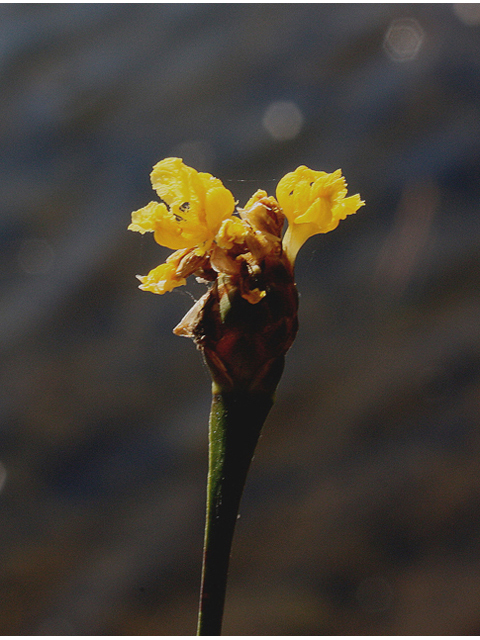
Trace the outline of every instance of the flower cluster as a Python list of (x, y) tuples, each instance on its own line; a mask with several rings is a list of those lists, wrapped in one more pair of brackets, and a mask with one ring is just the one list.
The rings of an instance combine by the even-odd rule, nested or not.
[[(151, 182), (160, 200), (132, 213), (132, 222), (128, 229), (142, 233), (153, 232), (156, 243), (175, 250), (166, 261), (145, 276), (137, 276), (141, 282), (140, 288), (155, 293), (162, 294), (186, 283), (186, 278), (193, 274), (206, 281), (215, 281), (220, 273), (231, 278), (240, 289), (241, 296), (251, 304), (256, 304), (266, 296), (269, 284), (261, 277), (265, 261), (280, 260), (292, 270), (299, 249), (310, 236), (334, 230), (341, 220), (354, 213), (364, 204), (359, 195), (347, 197), (346, 183), (340, 169), (330, 174), (301, 166), (281, 179), (277, 186), (275, 199), (259, 189), (243, 208), (237, 208), (233, 195), (218, 179), (207, 173), (200, 173), (184, 164), (180, 158), (166, 158), (155, 165), (151, 174)], [(285, 217), (289, 223), (282, 241), (282, 231)]]

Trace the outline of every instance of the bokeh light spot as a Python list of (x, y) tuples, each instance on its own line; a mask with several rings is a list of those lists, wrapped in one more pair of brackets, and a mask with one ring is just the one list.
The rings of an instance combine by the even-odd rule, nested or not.
[(266, 110), (262, 122), (264, 127), (274, 140), (283, 141), (294, 139), (300, 132), (302, 128), (304, 119), (302, 113), (299, 108), (294, 102), (288, 101), (275, 101), (270, 104)]
[(418, 21), (412, 18), (404, 18), (402, 19), (394, 20), (390, 25), (386, 33), (383, 44), (385, 52), (393, 61), (400, 62), (405, 62), (414, 60), (418, 55), (424, 39), (424, 32)]
[(454, 3), (452, 8), (454, 13), (458, 19), (466, 25), (471, 26), (480, 25), (480, 3)]

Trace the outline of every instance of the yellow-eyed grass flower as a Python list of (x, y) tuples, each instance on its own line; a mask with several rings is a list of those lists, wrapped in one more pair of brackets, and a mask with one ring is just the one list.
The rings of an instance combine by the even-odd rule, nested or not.
[(132, 223), (128, 229), (141, 232), (153, 232), (156, 242), (161, 245), (173, 249), (195, 248), (199, 254), (208, 250), (223, 220), (233, 213), (235, 205), (234, 197), (229, 190), (224, 187), (221, 181), (207, 173), (200, 173), (184, 164), (180, 158), (167, 158), (156, 164), (150, 174), (152, 185), (160, 198), (160, 202), (151, 202), (145, 207), (132, 213)]
[[(193, 275), (210, 286), (174, 330), (177, 335), (192, 338), (202, 352), (212, 377), (212, 404), (209, 427), (209, 467), (207, 489), (207, 506), (198, 635), (220, 635), (230, 551), (240, 501), (250, 463), (264, 422), (273, 404), (275, 391), (283, 371), (285, 355), (293, 342), (297, 331), (298, 296), (294, 280), (294, 263), (298, 250), (309, 236), (333, 230), (340, 221), (364, 204), (358, 195), (346, 199), (346, 183), (340, 171), (328, 174), (301, 167), (282, 178), (277, 187), (277, 200), (258, 190), (244, 207), (236, 210), (233, 196), (218, 179), (188, 167), (178, 158), (168, 158), (156, 164), (151, 175), (152, 183), (160, 199), (133, 213), (130, 231), (153, 232), (157, 242), (176, 251), (162, 264), (145, 276), (139, 276), (142, 289), (161, 295), (186, 283), (186, 278)], [(286, 215), (289, 223), (282, 242), (282, 232)]]
[(364, 203), (358, 194), (347, 197), (347, 185), (340, 169), (330, 174), (322, 171), (315, 171), (301, 165), (293, 172), (287, 174), (279, 181), (276, 191), (277, 199), (288, 221), (288, 228), (282, 243), (289, 259), (293, 265), (299, 249), (310, 237), (317, 234), (326, 233), (336, 228), (341, 220), (356, 212)]

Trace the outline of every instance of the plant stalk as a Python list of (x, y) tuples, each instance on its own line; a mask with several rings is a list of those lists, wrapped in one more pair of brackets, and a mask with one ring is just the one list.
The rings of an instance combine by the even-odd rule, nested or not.
[[(264, 389), (253, 391), (243, 389), (223, 390), (214, 383), (212, 391), (212, 404), (209, 428), (209, 468), (207, 488), (207, 506), (201, 588), (197, 635), (220, 635), (221, 631), (231, 546), (241, 498), (247, 474), (262, 427), (273, 404), (273, 397), (276, 383), (271, 391)], [(280, 366), (283, 370), (283, 358)]]

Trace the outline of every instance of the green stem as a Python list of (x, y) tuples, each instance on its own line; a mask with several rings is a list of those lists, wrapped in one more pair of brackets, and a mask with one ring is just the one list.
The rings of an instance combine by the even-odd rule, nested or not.
[(247, 474), (263, 424), (273, 404), (273, 394), (283, 367), (283, 357), (278, 378), (270, 391), (264, 388), (253, 391), (236, 389), (227, 391), (220, 389), (214, 383), (209, 431), (209, 469), (207, 491), (207, 506), (201, 591), (197, 635), (221, 635), (221, 630), (231, 546), (240, 502)]

